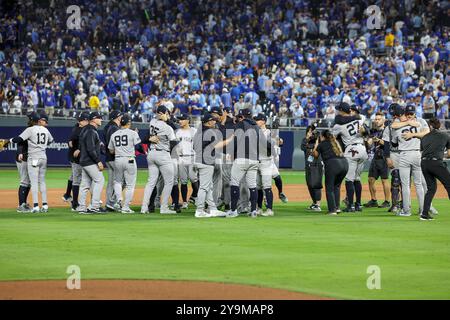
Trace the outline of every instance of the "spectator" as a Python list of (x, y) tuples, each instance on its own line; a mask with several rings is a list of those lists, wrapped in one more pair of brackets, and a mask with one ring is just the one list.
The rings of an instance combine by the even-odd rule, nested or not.
[(422, 103), (423, 107), (423, 118), (426, 119), (430, 119), (435, 117), (436, 113), (436, 108), (434, 99), (431, 94), (431, 90), (426, 90), (425, 93), (425, 97), (424, 95)]

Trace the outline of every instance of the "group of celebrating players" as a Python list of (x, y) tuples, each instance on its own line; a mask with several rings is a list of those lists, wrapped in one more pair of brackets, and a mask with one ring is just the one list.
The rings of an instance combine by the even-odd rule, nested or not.
[[(282, 182), (277, 165), (283, 141), (274, 130), (266, 128), (267, 117), (263, 114), (252, 117), (251, 110), (243, 109), (235, 117), (229, 108), (213, 108), (202, 116), (200, 125), (193, 127), (187, 114), (172, 115), (165, 106), (159, 105), (144, 137), (140, 137), (137, 129), (131, 129), (131, 117), (113, 109), (101, 135), (102, 117), (98, 112), (80, 113), (69, 140), (69, 155), (72, 171), (63, 200), (71, 203), (72, 210), (82, 214), (112, 212), (135, 213), (130, 207), (134, 197), (137, 174), (136, 156), (145, 155), (148, 163), (148, 179), (144, 192), (140, 213), (153, 213), (158, 206), (161, 214), (176, 214), (189, 207), (189, 202), (196, 205), (195, 218), (236, 217), (240, 213), (247, 213), (250, 217), (273, 216), (272, 178), (275, 182), (281, 202), (288, 201), (282, 189)], [(313, 199), (312, 210), (320, 211), (321, 192), (310, 185), (312, 164), (325, 165), (325, 179), (328, 213), (334, 215), (340, 212), (340, 187), (345, 178), (346, 198), (344, 212), (362, 212), (361, 198), (362, 194), (361, 175), (368, 156), (367, 150), (373, 148), (373, 157), (369, 172), (369, 183), (372, 199), (363, 206), (370, 207), (378, 206), (374, 184), (378, 177), (382, 178), (386, 200), (380, 205), (401, 216), (411, 216), (411, 175), (413, 178), (422, 220), (432, 220), (429, 213), (438, 214), (430, 203), (436, 191), (435, 177), (442, 181), (450, 196), (450, 178), (442, 163), (444, 149), (450, 154), (450, 139), (447, 134), (430, 135), (430, 128), (437, 133), (440, 125), (436, 118), (429, 121), (416, 117), (414, 105), (403, 107), (393, 102), (389, 109), (393, 121), (386, 121), (383, 114), (377, 114), (370, 129), (356, 107), (343, 102), (337, 106), (338, 115), (331, 130), (325, 130), (318, 136), (312, 135), (316, 128), (308, 128), (306, 138), (312, 145), (304, 148), (307, 158), (306, 179)], [(45, 174), (47, 166), (46, 149), (54, 140), (47, 128), (48, 118), (46, 114), (31, 113), (27, 127), (22, 134), (9, 140), (18, 144), (16, 161), (20, 179), (18, 212), (48, 212)], [(103, 173), (105, 161), (108, 174), (108, 182), (106, 188), (106, 203), (103, 209), (101, 197), (105, 181)], [(27, 206), (27, 194), (31, 188), (34, 207)], [(389, 169), (392, 177), (390, 188), (387, 182)], [(192, 191), (188, 199), (188, 184), (190, 180)], [(90, 191), (92, 199), (87, 204), (87, 196)], [(39, 189), (43, 206), (39, 206)], [(423, 147), (426, 139), (429, 146)], [(263, 201), (266, 208), (263, 212)]]
[[(89, 214), (111, 212), (134, 213), (130, 206), (133, 200), (137, 175), (136, 156), (146, 155), (149, 174), (142, 201), (140, 214), (153, 213), (158, 206), (161, 214), (176, 214), (188, 208), (190, 202), (196, 205), (195, 218), (218, 217), (236, 217), (240, 212), (253, 216), (273, 216), (272, 178), (275, 182), (281, 202), (289, 201), (282, 189), (282, 180), (276, 165), (283, 140), (266, 127), (266, 115), (260, 114), (253, 118), (250, 111), (245, 108), (234, 118), (230, 109), (213, 108), (201, 117), (201, 124), (196, 128), (191, 126), (188, 114), (171, 115), (168, 109), (162, 105), (156, 109), (156, 116), (149, 124), (149, 131), (141, 138), (136, 129), (132, 131), (130, 115), (114, 110), (109, 115), (110, 120), (100, 133), (103, 118), (96, 112), (78, 114), (77, 122), (69, 139), (69, 155), (72, 171), (63, 200), (71, 203), (72, 210), (81, 214)], [(19, 203), (18, 212), (48, 212), (48, 207), (45, 180), (47, 162), (45, 149), (54, 140), (47, 128), (49, 118), (44, 114), (32, 113), (29, 117), (28, 128), (20, 135), (10, 140), (18, 144), (16, 161), (21, 179), (19, 190)], [(106, 186), (106, 205), (102, 207), (101, 197), (105, 182), (103, 171), (108, 170), (108, 182)], [(31, 186), (34, 206), (27, 206), (27, 196)], [(39, 208), (38, 192), (40, 188), (42, 204)], [(188, 199), (188, 184), (190, 180), (192, 191)], [(87, 204), (87, 196), (90, 191), (92, 199)], [(263, 212), (263, 201), (266, 208)]]

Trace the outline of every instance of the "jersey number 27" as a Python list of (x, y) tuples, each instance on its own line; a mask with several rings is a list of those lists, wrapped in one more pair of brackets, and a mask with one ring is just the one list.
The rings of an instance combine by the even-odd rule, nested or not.
[(348, 124), (346, 127), (350, 136), (352, 136), (356, 135), (359, 131), (359, 121), (355, 121), (355, 122)]

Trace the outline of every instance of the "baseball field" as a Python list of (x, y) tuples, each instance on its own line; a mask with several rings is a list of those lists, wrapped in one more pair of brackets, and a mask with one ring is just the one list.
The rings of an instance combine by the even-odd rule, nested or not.
[[(409, 217), (397, 217), (383, 209), (365, 209), (363, 213), (330, 216), (306, 210), (310, 203), (302, 172), (286, 171), (282, 174), (289, 203), (282, 204), (275, 195), (275, 217), (194, 219), (192, 207), (176, 216), (147, 215), (133, 214), (75, 215), (61, 199), (69, 173), (68, 169), (49, 169), (46, 183), (49, 189), (50, 211), (45, 214), (19, 214), (15, 212), (17, 195), (18, 173), (11, 169), (0, 169), (0, 299), (30, 298), (67, 299), (91, 298), (140, 299), (150, 298), (169, 299), (297, 299), (306, 298), (365, 299), (450, 299), (450, 206), (441, 185), (433, 205), (440, 212), (434, 221), (420, 221), (417, 215)], [(67, 267), (77, 265), (81, 272), (81, 290), (66, 289)], [(138, 174), (138, 187), (134, 203), (138, 210), (147, 173), (143, 171)], [(374, 289), (369, 285), (375, 276), (367, 271), (378, 269), (377, 277), (379, 285)], [(413, 191), (413, 213), (418, 211)], [(368, 200), (366, 183), (364, 183), (364, 199)], [(380, 188), (377, 195), (382, 199)]]

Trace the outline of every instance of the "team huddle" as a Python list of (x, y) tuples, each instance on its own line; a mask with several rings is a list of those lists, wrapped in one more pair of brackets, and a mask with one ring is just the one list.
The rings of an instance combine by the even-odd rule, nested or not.
[[(413, 179), (419, 205), (419, 213), (423, 221), (432, 219), (429, 213), (437, 214), (437, 210), (432, 207), (431, 201), (436, 191), (436, 178), (442, 181), (449, 192), (450, 186), (446, 178), (448, 174), (445, 169), (440, 175), (429, 176), (429, 182), (425, 178), (423, 172), (425, 170), (423, 161), (435, 161), (438, 168), (444, 167), (442, 161), (445, 149), (449, 150), (450, 140), (444, 132), (442, 144), (433, 146), (437, 155), (430, 158), (422, 154), (423, 146), (420, 140), (430, 133), (430, 127), (424, 119), (416, 117), (416, 111), (414, 105), (401, 106), (395, 103), (390, 106), (389, 111), (392, 116), (392, 121), (387, 122), (381, 113), (377, 114), (374, 120), (372, 129), (366, 126), (364, 116), (360, 115), (357, 107), (342, 102), (337, 108), (338, 112), (334, 125), (331, 130), (322, 133), (322, 137), (317, 139), (311, 153), (316, 159), (320, 156), (325, 164), (325, 177), (328, 208), (329, 214), (333, 215), (340, 212), (339, 204), (340, 200), (339, 193), (341, 183), (345, 180), (346, 197), (344, 201), (347, 207), (341, 211), (348, 212), (355, 212), (362, 211), (361, 197), (362, 193), (361, 176), (365, 163), (368, 159), (367, 150), (373, 150), (373, 156), (369, 171), (369, 183), (372, 199), (363, 206), (368, 207), (378, 207), (375, 196), (374, 183), (381, 176), (385, 193), (385, 200), (379, 207), (386, 208), (400, 216), (411, 216), (411, 176)], [(437, 119), (431, 120), (438, 133), (440, 125)], [(391, 172), (391, 186), (386, 183), (389, 171)], [(314, 210), (320, 209), (316, 201), (310, 208)], [(427, 182), (434, 187), (428, 194)], [(429, 195), (425, 202), (425, 194)], [(392, 206), (389, 200), (392, 196)]]
[[(252, 217), (273, 215), (272, 179), (275, 183), (280, 200), (284, 203), (288, 200), (282, 189), (282, 181), (277, 165), (283, 140), (276, 135), (276, 131), (266, 128), (266, 116), (262, 114), (252, 117), (251, 111), (244, 109), (235, 118), (229, 109), (212, 108), (210, 112), (202, 116), (200, 125), (193, 127), (187, 114), (171, 115), (166, 106), (158, 106), (155, 118), (150, 121), (147, 133), (141, 137), (136, 129), (131, 129), (131, 116), (114, 110), (109, 115), (110, 120), (101, 132), (102, 116), (96, 112), (79, 114), (69, 140), (69, 159), (72, 171), (63, 200), (71, 204), (72, 211), (82, 214), (90, 214), (111, 212), (134, 213), (130, 206), (133, 202), (138, 171), (135, 157), (145, 156), (148, 164), (148, 178), (142, 199), (140, 213), (145, 214), (154, 212), (159, 207), (160, 214), (176, 214), (189, 207), (189, 203), (196, 205), (195, 218), (222, 217), (236, 217), (243, 212)], [(47, 166), (46, 147), (54, 141), (48, 129), (48, 118), (45, 114), (31, 113), (29, 117), (28, 127), (19, 136), (9, 140), (18, 144), (16, 162), (20, 177), (18, 212), (48, 212), (48, 207), (45, 176)], [(101, 198), (105, 183), (104, 170), (108, 171), (108, 182), (106, 186), (106, 202), (104, 208)], [(33, 207), (27, 204), (28, 191), (32, 189)], [(39, 190), (41, 195), (41, 207), (39, 203)], [(191, 185), (191, 195), (188, 187), (189, 181)], [(90, 192), (90, 202), (86, 201)]]

